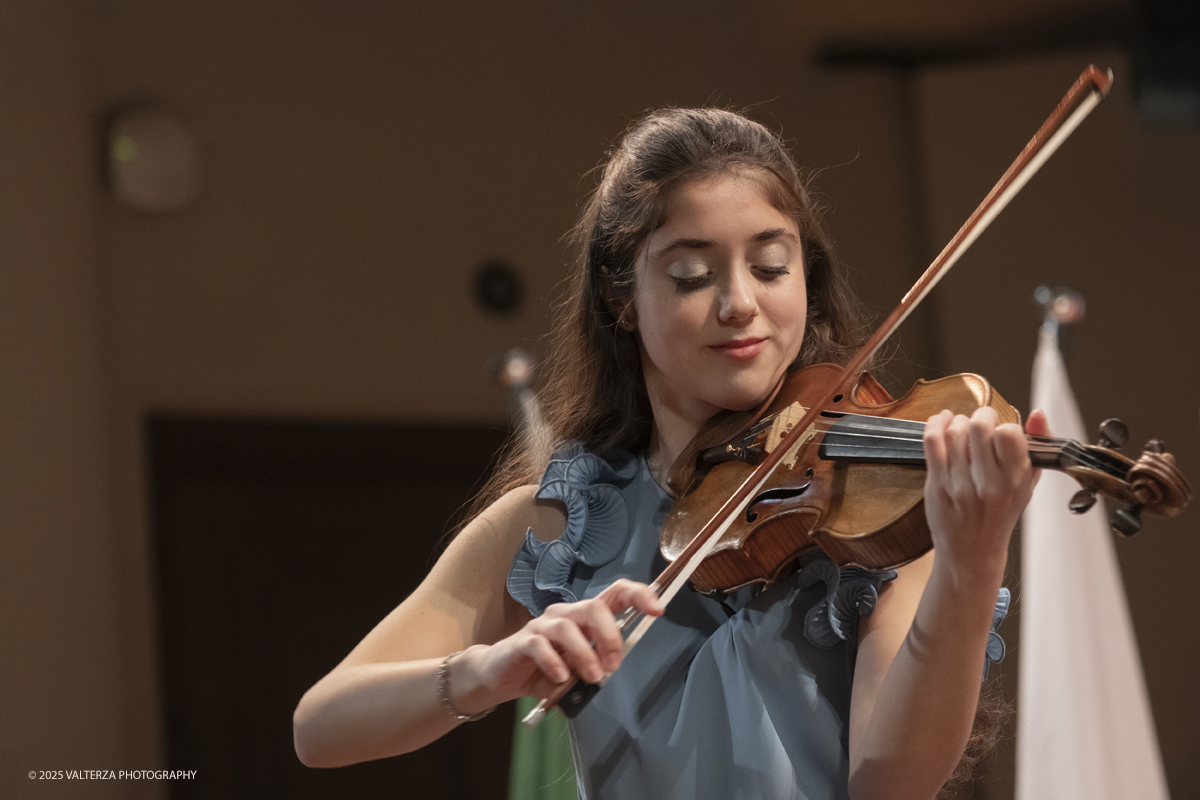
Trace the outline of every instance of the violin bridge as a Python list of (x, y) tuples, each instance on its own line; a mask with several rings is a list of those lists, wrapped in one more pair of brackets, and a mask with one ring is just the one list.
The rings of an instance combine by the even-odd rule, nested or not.
[[(767, 435), (765, 450), (769, 453), (773, 451), (801, 420), (808, 410), (798, 403), (793, 403), (775, 416)], [(817, 427), (813, 423), (796, 442), (780, 462), (782, 466), (790, 469), (795, 466), (801, 446), (815, 436)]]

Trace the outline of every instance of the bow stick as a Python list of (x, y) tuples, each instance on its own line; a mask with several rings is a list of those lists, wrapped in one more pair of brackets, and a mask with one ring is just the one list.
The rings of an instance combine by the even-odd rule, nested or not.
[[(665, 604), (671, 600), (774, 471), (786, 454), (817, 434), (815, 420), (849, 378), (857, 373), (1033, 176), (1109, 92), (1113, 78), (1111, 70), (1102, 71), (1090, 64), (993, 188), (879, 328), (862, 348), (852, 357), (818, 402), (813, 403), (798, 423), (763, 460), (678, 556), (650, 585)], [(600, 687), (573, 677), (559, 685), (551, 695), (541, 701), (522, 721), (529, 727), (535, 727), (553, 705), (558, 705), (572, 718)], [(642, 618), (625, 640), (622, 653), (627, 654), (643, 636), (655, 619), (628, 608), (616, 621), (622, 634)]]

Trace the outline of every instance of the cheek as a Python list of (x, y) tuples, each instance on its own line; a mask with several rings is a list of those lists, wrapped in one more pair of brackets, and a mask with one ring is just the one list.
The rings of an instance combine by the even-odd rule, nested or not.
[(787, 332), (788, 350), (793, 358), (798, 354), (806, 332), (807, 320), (807, 309), (806, 298), (802, 295), (797, 297), (781, 298), (781, 302), (775, 307), (776, 318)]
[(705, 318), (705, 307), (700, 303), (682, 301), (675, 298), (646, 298), (634, 303), (638, 316), (638, 325), (644, 348), (660, 367), (679, 359), (702, 343)]
[(680, 333), (676, 328), (676, 320), (658, 315), (654, 310), (650, 310), (648, 314), (639, 316), (639, 325), (642, 342), (647, 352), (655, 362), (661, 366), (670, 361), (679, 348)]
[(797, 332), (795, 338), (797, 349), (798, 349), (803, 340), (807, 326), (807, 315), (802, 308), (802, 312), (796, 315), (793, 325), (793, 329)]
[(702, 341), (707, 315), (707, 305), (701, 302), (684, 302), (674, 303), (671, 309), (661, 309), (662, 315), (657, 319), (660, 337), (667, 343), (685, 349), (695, 348)]

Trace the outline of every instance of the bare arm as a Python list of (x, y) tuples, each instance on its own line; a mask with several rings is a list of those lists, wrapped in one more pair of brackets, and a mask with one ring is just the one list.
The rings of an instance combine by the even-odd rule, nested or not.
[(338, 766), (410, 752), (442, 736), (458, 724), (436, 697), (435, 672), (447, 653), (465, 651), (450, 662), (452, 701), (463, 714), (472, 714), (521, 696), (545, 696), (570, 668), (591, 680), (620, 663), (620, 639), (612, 614), (634, 604), (651, 613), (658, 612), (656, 597), (644, 586), (621, 580), (593, 600), (552, 606), (536, 620), (507, 594), (505, 583), (510, 563), (530, 527), (540, 539), (550, 540), (562, 532), (566, 519), (557, 508), (534, 502), (535, 486), (511, 491), (473, 521), (455, 539), (420, 586), (359, 643), (341, 663), (303, 696), (293, 716), (296, 753), (308, 766)]
[[(901, 569), (899, 578), (883, 590), (876, 613), (864, 620), (852, 695), (850, 743), (851, 768), (850, 789), (854, 798), (933, 798), (952, 773), (966, 746), (978, 701), (988, 635), (1004, 571), (1011, 532), (1032, 491), (1037, 473), (1030, 467), (1023, 433), (1014, 425), (997, 426), (995, 413), (983, 408), (968, 421), (945, 413), (930, 420), (925, 436), (929, 472), (925, 501), (937, 557), (932, 553)], [(1030, 432), (1045, 432), (1045, 417), (1036, 411), (1029, 421)]]

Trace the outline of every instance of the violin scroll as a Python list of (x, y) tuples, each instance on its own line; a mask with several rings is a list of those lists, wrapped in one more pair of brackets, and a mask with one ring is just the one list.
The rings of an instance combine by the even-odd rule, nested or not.
[(1111, 419), (1101, 423), (1099, 445), (1082, 447), (1070, 455), (1070, 462), (1062, 465), (1063, 470), (1079, 481), (1083, 488), (1072, 497), (1068, 507), (1074, 513), (1084, 513), (1094, 505), (1098, 492), (1112, 497), (1125, 505), (1113, 513), (1110, 519), (1113, 530), (1124, 536), (1132, 536), (1140, 530), (1142, 511), (1165, 517), (1176, 517), (1190, 501), (1193, 493), (1190, 483), (1176, 465), (1174, 456), (1166, 451), (1162, 440), (1152, 439), (1146, 444), (1140, 457), (1135, 461), (1115, 452), (1111, 447), (1119, 447), (1127, 440), (1128, 430), (1119, 420)]
[(1174, 456), (1166, 452), (1161, 440), (1151, 440), (1138, 460), (1130, 470), (1129, 481), (1139, 502), (1153, 513), (1170, 517), (1176, 516), (1192, 497), (1191, 485), (1176, 466)]

